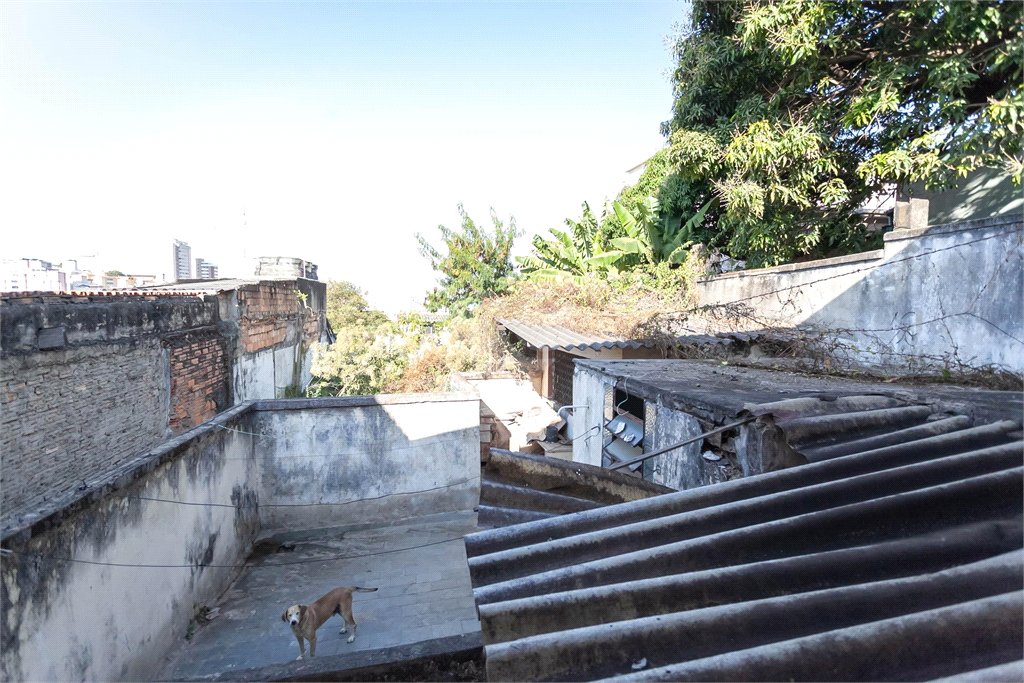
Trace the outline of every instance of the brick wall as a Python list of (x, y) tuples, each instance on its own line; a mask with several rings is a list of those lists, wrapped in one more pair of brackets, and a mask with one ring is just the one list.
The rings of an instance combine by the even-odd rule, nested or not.
[[(304, 281), (264, 281), (212, 296), (165, 295), (115, 296), (42, 294), (0, 297), (0, 496), (3, 527), (15, 515), (29, 514), (44, 501), (75, 493), (84, 482), (154, 447), (169, 435), (185, 432), (238, 402), (252, 398), (274, 398), (277, 386), (302, 384), (302, 373), (294, 373), (294, 363), (274, 363), (280, 348), (306, 349), (320, 337), (325, 289), (323, 283)], [(264, 365), (272, 370), (267, 382)], [(297, 294), (305, 293), (307, 305)]]
[(552, 366), (550, 398), (562, 405), (570, 405), (573, 401), (573, 389), (574, 361), (577, 357), (565, 352), (554, 350), (551, 353)]
[(303, 310), (302, 302), (298, 296), (299, 292), (294, 281), (267, 281), (241, 287), (237, 292), (240, 318), (252, 321), (288, 317), (297, 318)]
[(3, 527), (13, 514), (75, 489), (123, 461), (157, 445), (165, 436), (167, 421), (165, 370), (158, 338), (139, 342), (110, 344), (0, 359), (0, 451), (2, 458), (0, 489), (2, 493)]
[(326, 319), (324, 313), (326, 288), (323, 283), (306, 280), (287, 281), (263, 281), (240, 287), (237, 291), (237, 303), (239, 334), (237, 363), (233, 371), (233, 392), (236, 400), (257, 399), (283, 397), (290, 390), (297, 392), (302, 390), (309, 378), (308, 351), (320, 339)]
[(176, 434), (189, 430), (230, 407), (230, 375), (226, 338), (214, 332), (186, 333), (164, 340), (163, 346), (169, 350), (170, 376), (170, 404), (169, 427)]
[[(14, 517), (28, 513), (56, 497), (70, 495), (115, 466), (156, 446), (168, 436), (170, 393), (169, 359), (174, 351), (181, 358), (194, 341), (200, 340), (200, 357), (210, 357), (210, 339), (220, 335), (218, 305), (214, 297), (180, 296), (89, 296), (45, 295), (30, 297), (6, 297), (0, 303), (0, 489), (3, 527)], [(222, 391), (207, 385), (197, 369), (177, 387), (178, 431), (182, 431), (186, 420), (200, 421), (212, 413), (208, 403), (227, 405), (227, 383)], [(61, 348), (41, 348), (42, 330), (64, 327), (66, 337)], [(191, 381), (200, 385), (200, 398), (193, 403), (182, 390)], [(220, 359), (212, 352), (212, 363), (225, 363), (224, 340), (220, 342)], [(202, 330), (199, 337), (186, 342), (185, 330)], [(180, 339), (181, 350), (163, 345), (164, 340)]]
[(270, 320), (268, 321), (244, 321), (240, 326), (240, 341), (243, 353), (252, 353), (284, 343), (288, 337), (288, 329), (287, 322), (282, 320)]

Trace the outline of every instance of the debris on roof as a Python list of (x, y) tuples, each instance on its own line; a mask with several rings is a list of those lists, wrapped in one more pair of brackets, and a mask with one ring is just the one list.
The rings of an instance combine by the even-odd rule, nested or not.
[(617, 681), (692, 680), (924, 680), (977, 672), (980, 677), (1020, 672), (1024, 658), (1024, 475), (1021, 425), (1015, 420), (976, 421), (964, 415), (938, 415), (931, 406), (908, 405), (891, 397), (861, 395), (745, 404), (740, 413), (770, 417), (807, 464), (650, 498), (596, 508), (467, 536), (465, 542), (486, 651), (488, 680), (594, 680), (615, 677)]

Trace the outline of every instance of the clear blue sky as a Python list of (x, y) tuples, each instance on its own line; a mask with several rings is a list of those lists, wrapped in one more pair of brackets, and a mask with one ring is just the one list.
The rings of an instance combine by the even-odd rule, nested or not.
[(672, 58), (664, 39), (689, 8), (684, 2), (524, 3), (268, 3), (246, 2), (165, 3), (5, 2), (0, 7), (0, 221), (4, 227), (4, 258), (29, 256), (53, 260), (96, 253), (99, 267), (151, 273), (169, 271), (172, 237), (190, 242), (194, 254), (215, 261), (224, 275), (249, 276), (253, 257), (266, 254), (299, 256), (320, 264), (321, 278), (349, 279), (369, 291), (373, 302), (391, 312), (416, 306), (435, 277), (417, 250), (416, 231), (437, 241), (436, 225), (457, 226), (459, 202), (480, 222), (492, 205), (503, 219), (513, 214), (525, 233), (516, 251), (527, 252), (530, 236), (577, 215), (584, 199), (597, 208), (620, 188), (624, 173), (663, 145), (658, 125), (670, 115)]

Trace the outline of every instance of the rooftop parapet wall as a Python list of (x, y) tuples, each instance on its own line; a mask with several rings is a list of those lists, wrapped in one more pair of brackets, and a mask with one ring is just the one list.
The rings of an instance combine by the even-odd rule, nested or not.
[(1, 519), (71, 491), (88, 479), (157, 444), (162, 438), (189, 430), (244, 399), (271, 398), (303, 390), (310, 380), (311, 344), (325, 337), (325, 284), (313, 280), (221, 281), (186, 284), (174, 291), (94, 295), (39, 293), (0, 297), (0, 444), (3, 469), (0, 482), (4, 503)]
[[(251, 436), (219, 427), (246, 431), (248, 404), (231, 411), (204, 426), (133, 458), (85, 483), (89, 488), (53, 502), (60, 506), (20, 520), (21, 530), (5, 529), (4, 547), (17, 551), (3, 557), (0, 590), (4, 623), (0, 668), (4, 681), (109, 680), (145, 680), (164, 663), (165, 652), (183, 637), (195, 605), (213, 600), (232, 578), (232, 567), (260, 531), (256, 493), (251, 487), (257, 476)], [(188, 506), (167, 501), (188, 501)]]
[(1024, 226), (1018, 214), (914, 230), (898, 230), (885, 234), (885, 249), (838, 258), (725, 274), (696, 283), (698, 304), (716, 307), (742, 306), (745, 315), (767, 325), (798, 326), (837, 333), (842, 346), (856, 361), (896, 367), (961, 364), (975, 367), (993, 365), (1019, 373), (1024, 372), (1024, 301)]
[(3, 547), (15, 553), (3, 556), (1, 592), (4, 625), (1, 663), (4, 680), (146, 680), (159, 671), (168, 648), (185, 635), (195, 604), (209, 604), (224, 589), (262, 531), (276, 525), (294, 530), (381, 522), (436, 512), (473, 510), (479, 499), (478, 398), (460, 394), (421, 394), (415, 395), (249, 401), (88, 481), (86, 490), (70, 492), (3, 529)]
[(256, 401), (252, 420), (262, 464), (262, 497), (288, 506), (265, 510), (262, 521), (269, 527), (281, 529), (351, 523), (355, 520), (394, 520), (421, 515), (474, 509), (480, 497), (479, 396), (453, 393)]

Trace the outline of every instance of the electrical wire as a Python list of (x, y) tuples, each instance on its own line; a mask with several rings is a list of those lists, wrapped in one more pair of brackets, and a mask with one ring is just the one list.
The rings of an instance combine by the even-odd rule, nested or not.
[(971, 245), (991, 239), (1020, 232), (1018, 229), (1002, 232), (973, 240), (901, 258), (895, 259), (871, 266), (859, 268), (814, 280), (769, 291), (718, 304), (710, 304), (707, 308), (727, 307), (731, 305), (788, 291), (795, 289), (808, 287), (819, 283), (869, 270), (875, 270), (892, 265), (925, 257), (934, 254)]
[(396, 553), (448, 543), (463, 539), (462, 535), (443, 540), (408, 547), (354, 555), (346, 555), (276, 563), (263, 565), (241, 564), (198, 564), (176, 565), (151, 564), (111, 563), (62, 557), (47, 554), (27, 552), (9, 549), (0, 550), (4, 554), (12, 554), (24, 557), (32, 557), (63, 562), (101, 566), (137, 568), (183, 568), (187, 569), (208, 568), (246, 568), (255, 569), (270, 568), (351, 559), (355, 559)]

